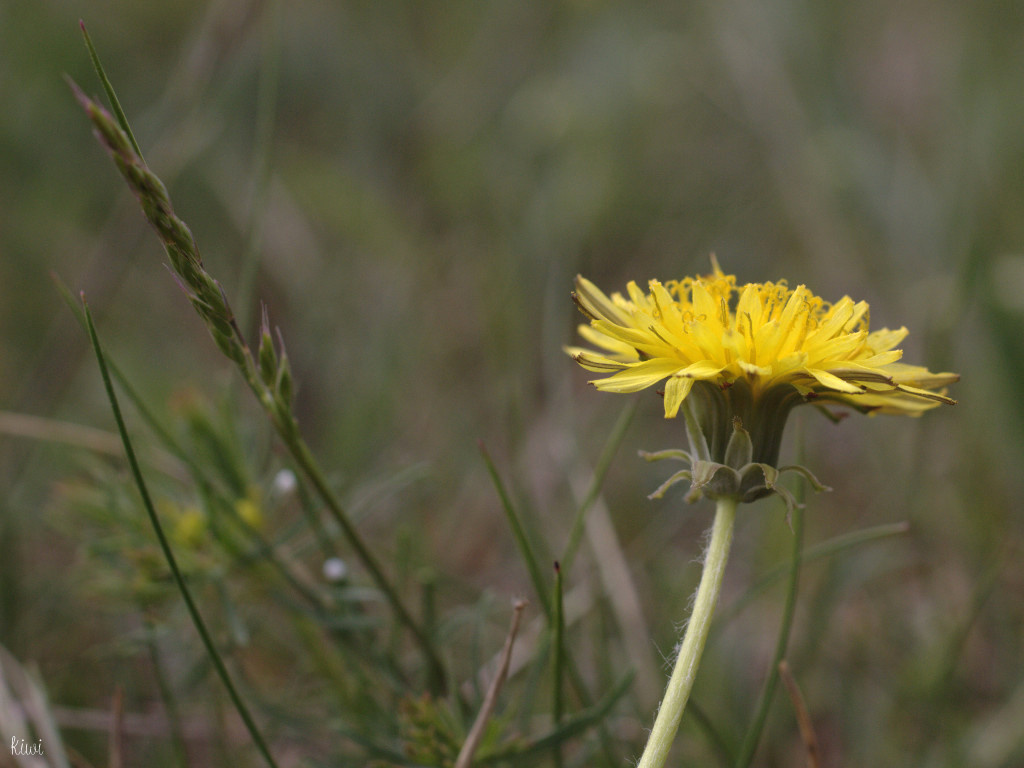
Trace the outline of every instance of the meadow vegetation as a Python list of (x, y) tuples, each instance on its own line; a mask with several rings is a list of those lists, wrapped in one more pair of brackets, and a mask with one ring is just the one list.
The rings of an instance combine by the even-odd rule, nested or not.
[[(637, 454), (686, 446), (681, 420), (666, 420), (654, 387), (625, 399), (596, 392), (564, 351), (581, 319), (569, 296), (578, 272), (609, 288), (706, 272), (710, 253), (741, 282), (786, 279), (832, 301), (846, 294), (870, 302), (872, 326), (908, 327), (907, 360), (963, 375), (952, 394), (960, 403), (912, 420), (880, 416), (830, 422), (808, 407), (795, 412), (782, 445), (782, 463), (806, 463), (833, 492), (807, 495), (796, 526), (777, 497), (740, 507), (721, 600), (672, 759), (675, 766), (805, 765), (809, 756), (787, 687), (762, 695), (780, 645), (813, 727), (822, 764), (1011, 767), (1024, 761), (1024, 521), (1021, 514), (1024, 407), (1014, 382), (1024, 380), (1024, 108), (1024, 27), (995, 4), (799, 4), (455, 2), (445, 4), (228, 0), (166, 4), (110, 0), (99, 15), (89, 4), (8, 3), (0, 13), (0, 437), (0, 766), (29, 764), (7, 751), (12, 737), (45, 744), (47, 765), (226, 765), (329, 766), (454, 766), (487, 700), (515, 615), (520, 620), (506, 675), (480, 734), (473, 765), (623, 766), (640, 756), (695, 586), (712, 504), (685, 504), (683, 486), (651, 501), (667, 470)], [(155, 235), (63, 76), (112, 110), (81, 39), (82, 14), (146, 161), (202, 252), (201, 271), (163, 250), (175, 229)], [(261, 756), (173, 579), (124, 452), (78, 296), (84, 293), (154, 510), (225, 670), (267, 749)]]

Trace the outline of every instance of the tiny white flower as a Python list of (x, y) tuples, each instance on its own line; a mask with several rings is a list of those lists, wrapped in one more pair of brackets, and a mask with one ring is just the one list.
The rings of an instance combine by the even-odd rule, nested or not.
[(284, 467), (274, 477), (272, 485), (274, 492), (279, 496), (286, 496), (291, 494), (295, 489), (297, 485), (297, 480), (293, 471)]
[(347, 576), (348, 570), (348, 566), (341, 558), (335, 557), (331, 557), (324, 561), (322, 570), (324, 578), (328, 581), (334, 583), (340, 582)]

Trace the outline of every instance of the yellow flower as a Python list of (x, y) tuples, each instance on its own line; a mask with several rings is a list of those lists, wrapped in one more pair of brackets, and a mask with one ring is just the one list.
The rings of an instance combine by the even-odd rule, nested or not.
[(639, 766), (663, 768), (686, 704), (722, 582), (738, 505), (775, 494), (781, 497), (792, 514), (797, 499), (778, 480), (785, 471), (799, 473), (818, 490), (825, 489), (804, 466), (776, 466), (783, 430), (791, 409), (805, 402), (840, 402), (866, 413), (884, 412), (915, 416), (942, 403), (955, 404), (941, 389), (960, 377), (900, 362), (903, 353), (897, 347), (907, 335), (907, 328), (870, 330), (868, 304), (845, 296), (830, 304), (800, 285), (791, 290), (785, 281), (738, 285), (735, 276), (724, 274), (712, 256), (712, 274), (663, 283), (651, 279), (646, 293), (631, 281), (627, 286), (628, 298), (616, 293), (609, 297), (589, 281), (578, 275), (573, 298), (591, 324), (579, 326), (581, 336), (601, 351), (572, 346), (565, 349), (584, 368), (607, 376), (590, 382), (599, 390), (624, 393), (640, 391), (664, 381), (664, 411), (667, 419), (683, 413), (690, 450), (670, 450), (640, 454), (649, 460), (676, 459), (688, 466), (674, 473), (650, 496), (659, 497), (683, 480), (690, 482), (689, 502), (704, 497), (715, 500), (717, 508), (694, 607), (668, 687)]
[(236, 500), (235, 505), (235, 510), (239, 517), (248, 525), (257, 530), (262, 530), (265, 526), (265, 519), (261, 502), (262, 498), (262, 493), (259, 487), (255, 486), (249, 486), (246, 497)]
[(737, 289), (735, 276), (723, 274), (714, 258), (712, 275), (662, 283), (652, 279), (645, 294), (633, 281), (627, 285), (628, 299), (615, 292), (610, 298), (589, 281), (578, 275), (573, 299), (591, 322), (580, 327), (580, 334), (603, 352), (568, 346), (566, 350), (584, 369), (613, 375), (590, 382), (600, 391), (635, 392), (667, 379), (664, 402), (665, 417), (675, 417), (696, 382), (705, 380), (725, 389), (742, 380), (749, 386), (751, 399), (758, 400), (778, 386), (805, 400), (838, 400), (862, 411), (916, 415), (941, 403), (955, 403), (938, 389), (958, 380), (956, 373), (932, 373), (923, 367), (902, 364), (902, 351), (896, 348), (908, 334), (907, 328), (869, 330), (868, 304), (845, 296), (831, 305), (800, 285), (790, 290), (785, 281), (747, 284)]
[(173, 537), (179, 542), (189, 548), (198, 549), (202, 542), (206, 531), (206, 518), (197, 506), (191, 505), (180, 510), (178, 517), (174, 522)]
[(776, 467), (783, 430), (791, 409), (806, 402), (840, 402), (866, 413), (892, 413), (916, 416), (942, 403), (955, 404), (940, 388), (959, 380), (953, 373), (932, 373), (923, 367), (903, 364), (898, 346), (908, 333), (906, 328), (869, 330), (868, 303), (844, 297), (831, 305), (801, 285), (791, 290), (785, 281), (747, 284), (738, 289), (735, 276), (724, 274), (712, 256), (713, 274), (664, 283), (651, 279), (646, 294), (632, 281), (627, 286), (628, 299), (617, 293), (609, 297), (584, 277), (577, 276), (573, 298), (591, 324), (579, 326), (581, 336), (602, 351), (567, 346), (566, 350), (585, 369), (611, 375), (591, 382), (598, 390), (625, 393), (641, 390), (664, 381), (664, 416), (684, 414), (691, 452), (675, 450), (644, 455), (649, 459), (676, 458), (691, 466), (676, 473), (652, 495), (659, 496), (683, 478), (692, 481), (691, 500), (701, 496), (751, 501), (777, 492), (791, 508), (794, 499), (776, 483), (780, 472), (795, 471), (809, 479), (816, 488), (823, 488), (804, 467)]

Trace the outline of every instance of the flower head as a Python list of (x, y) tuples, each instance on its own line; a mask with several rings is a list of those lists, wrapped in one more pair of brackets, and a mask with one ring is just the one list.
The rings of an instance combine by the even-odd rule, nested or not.
[[(694, 459), (725, 465), (729, 445), (749, 463), (774, 467), (785, 421), (794, 406), (809, 402), (840, 402), (865, 413), (891, 413), (915, 416), (942, 403), (954, 404), (941, 388), (958, 380), (956, 373), (932, 373), (923, 367), (903, 364), (898, 346), (908, 334), (907, 328), (870, 330), (868, 303), (846, 297), (829, 304), (802, 285), (790, 289), (785, 281), (738, 285), (735, 276), (724, 274), (712, 256), (712, 274), (663, 282), (651, 280), (645, 293), (632, 281), (627, 286), (628, 299), (617, 292), (608, 297), (590, 281), (578, 275), (573, 299), (591, 324), (579, 326), (581, 336), (601, 351), (570, 346), (565, 349), (583, 368), (609, 376), (591, 381), (598, 390), (633, 393), (664, 381), (664, 413), (669, 419), (684, 411)], [(735, 438), (743, 443), (744, 450), (735, 450)]]

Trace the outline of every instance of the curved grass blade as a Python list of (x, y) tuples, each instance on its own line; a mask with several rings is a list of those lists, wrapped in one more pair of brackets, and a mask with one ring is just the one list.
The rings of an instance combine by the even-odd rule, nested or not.
[(548, 752), (558, 745), (596, 725), (600, 724), (619, 700), (625, 695), (632, 683), (634, 673), (631, 669), (618, 681), (603, 699), (593, 706), (578, 712), (572, 717), (565, 720), (561, 726), (554, 729), (545, 735), (526, 745), (518, 745), (494, 751), (477, 759), (477, 765), (487, 765), (504, 762), (518, 762), (522, 760), (533, 759)]
[(567, 544), (561, 560), (562, 568), (569, 573), (582, 537), (586, 515), (599, 493), (612, 460), (619, 447), (636, 412), (639, 401), (634, 399), (624, 407), (610, 433), (595, 466), (591, 484), (577, 509), (571, 526)]
[[(430, 689), (436, 693), (444, 693), (447, 685), (445, 666), (437, 647), (405, 605), (391, 581), (328, 483), (323, 471), (303, 438), (292, 410), (290, 366), (279, 333), (280, 351), (274, 380), (268, 381), (261, 376), (262, 371), (247, 343), (220, 283), (205, 269), (198, 247), (188, 226), (175, 214), (165, 186), (133, 149), (128, 136), (105, 110), (88, 98), (74, 82), (68, 79), (69, 86), (94, 127), (94, 133), (135, 195), (145, 215), (163, 243), (175, 278), (206, 325), (213, 339), (224, 355), (235, 363), (297, 465), (302, 470), (373, 580), (387, 599), (397, 620), (406, 627), (423, 652), (428, 668)], [(270, 339), (269, 328), (262, 338)]]
[[(875, 526), (835, 537), (808, 548), (801, 555), (801, 563), (806, 564), (831, 557), (861, 545), (907, 533), (910, 529), (909, 523), (904, 521)], [(792, 562), (784, 562), (769, 570), (738, 599), (721, 612), (712, 629), (713, 636), (734, 617), (740, 613), (754, 600), (790, 572)]]
[(102, 84), (110, 105), (121, 128), (128, 137), (134, 151), (141, 158), (143, 157), (139, 146), (130, 128), (125, 114), (122, 109), (113, 87), (104, 70), (85, 26), (84, 20), (80, 20), (79, 25), (91, 60), (95, 70)]
[(518, 547), (544, 615), (550, 624), (552, 616), (552, 609), (549, 593), (535, 555), (530, 545), (518, 514), (515, 509), (493, 461), (482, 440), (478, 444), (480, 452), (500, 500), (514, 538)]
[(216, 647), (194, 600), (185, 582), (156, 512), (127, 431), (93, 321), (83, 295), (82, 300), (89, 337), (98, 363), (105, 390), (120, 434), (132, 475), (166, 560), (192, 620), (217, 673), (228, 692), (234, 706), (250, 734), (258, 750), (271, 768), (278, 767), (260, 731), (238, 692)]
[(746, 768), (751, 764), (761, 736), (779, 678), (779, 665), (784, 659), (792, 626), (795, 610), (802, 559), (801, 555), (804, 527), (804, 504), (796, 504), (791, 513), (791, 521), (793, 532), (793, 543), (786, 599), (770, 670), (759, 697), (754, 717), (742, 744), (739, 755), (735, 764), (737, 768)]
[[(553, 681), (552, 686), (552, 722), (556, 728), (561, 724), (563, 713), (563, 669), (565, 624), (563, 604), (564, 593), (563, 580), (563, 573), (560, 564), (556, 561), (554, 565), (555, 574), (554, 593), (554, 602), (552, 658)], [(560, 745), (556, 745), (554, 752), (554, 768), (560, 768), (563, 764), (561, 749)]]

